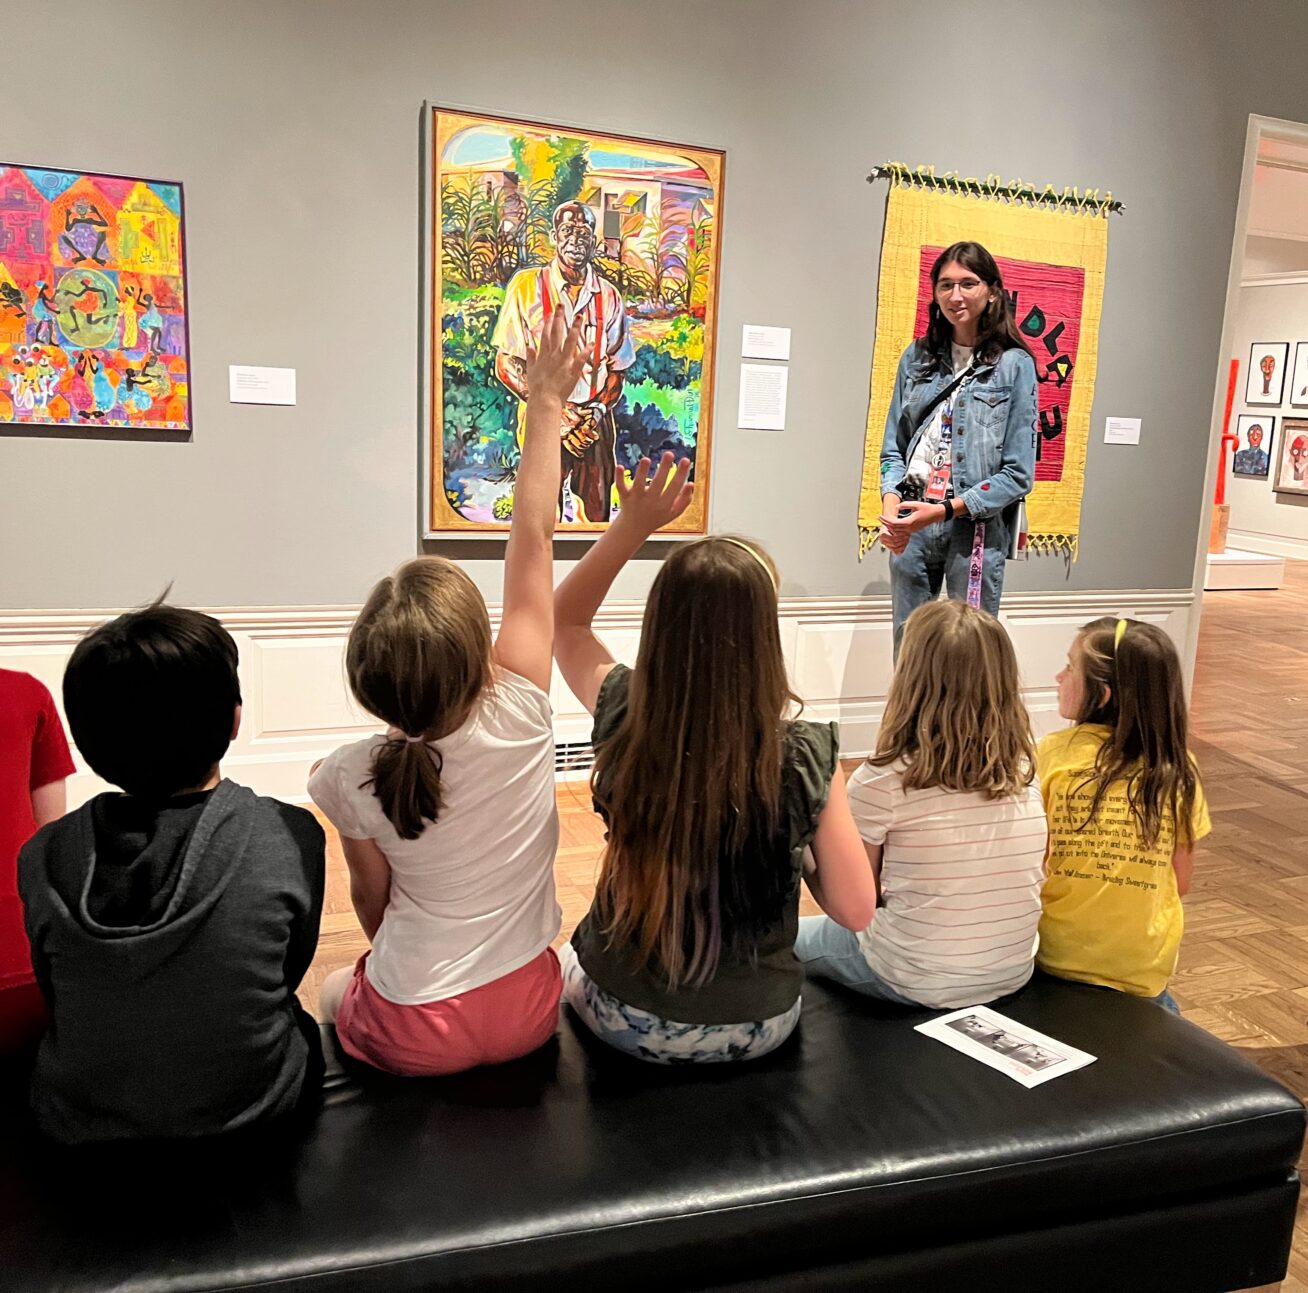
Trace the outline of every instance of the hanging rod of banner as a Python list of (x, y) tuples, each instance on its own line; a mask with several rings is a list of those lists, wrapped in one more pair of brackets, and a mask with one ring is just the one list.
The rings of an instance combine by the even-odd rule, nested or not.
[(924, 188), (1031, 207), (1046, 206), (1105, 216), (1124, 211), (1123, 203), (1112, 198), (1112, 193), (1093, 189), (1041, 187), (1019, 180), (1003, 182), (998, 175), (988, 175), (983, 179), (961, 177), (957, 172), (936, 173), (934, 166), (912, 168), (902, 163), (890, 162), (873, 167), (866, 179), (870, 184), (886, 178), (893, 184)]

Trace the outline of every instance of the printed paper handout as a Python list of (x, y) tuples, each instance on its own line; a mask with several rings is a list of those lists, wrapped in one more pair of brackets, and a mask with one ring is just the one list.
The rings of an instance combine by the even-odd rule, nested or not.
[(1040, 1033), (983, 1005), (958, 1010), (916, 1026), (915, 1030), (1006, 1074), (1025, 1087), (1031, 1088), (1091, 1064), (1097, 1057)]

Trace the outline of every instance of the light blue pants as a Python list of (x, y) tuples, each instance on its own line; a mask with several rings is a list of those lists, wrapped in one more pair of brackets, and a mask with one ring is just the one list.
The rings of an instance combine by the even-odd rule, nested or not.
[[(903, 554), (889, 556), (893, 615), (894, 647), (897, 654), (905, 621), (914, 609), (937, 598), (943, 585), (949, 598), (959, 600), (967, 599), (969, 567), (976, 524), (970, 518), (957, 518), (935, 523), (911, 535)], [(980, 600), (980, 607), (992, 615), (998, 614), (1007, 558), (1008, 536), (1002, 517), (996, 516), (986, 520)]]
[(826, 916), (812, 916), (799, 919), (795, 952), (809, 977), (830, 979), (869, 997), (896, 1004), (921, 1008), (920, 1004), (904, 996), (884, 981), (866, 961), (856, 935)]
[[(796, 956), (803, 963), (807, 977), (829, 979), (871, 998), (899, 1005), (920, 1007), (920, 1003), (904, 996), (880, 977), (866, 961), (856, 935), (824, 915), (800, 918), (795, 949)], [(1170, 992), (1166, 990), (1154, 998), (1144, 998), (1179, 1017), (1182, 1012)]]

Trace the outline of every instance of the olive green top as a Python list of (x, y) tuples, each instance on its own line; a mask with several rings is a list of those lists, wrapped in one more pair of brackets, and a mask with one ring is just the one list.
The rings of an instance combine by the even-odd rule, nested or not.
[[(774, 837), (762, 846), (759, 867), (774, 867), (783, 871), (782, 900), (758, 935), (753, 957), (731, 959), (725, 949), (712, 978), (701, 986), (670, 989), (657, 964), (643, 965), (633, 946), (610, 943), (592, 909), (574, 932), (572, 943), (583, 969), (595, 984), (625, 1004), (675, 1022), (693, 1024), (730, 1024), (760, 1021), (788, 1012), (800, 994), (804, 972), (794, 953), (803, 852), (813, 839), (838, 759), (838, 725), (795, 720), (786, 726), (780, 796), (780, 825)], [(626, 717), (631, 671), (622, 665), (614, 666), (601, 687), (595, 712), (592, 744), (596, 750), (617, 731)]]

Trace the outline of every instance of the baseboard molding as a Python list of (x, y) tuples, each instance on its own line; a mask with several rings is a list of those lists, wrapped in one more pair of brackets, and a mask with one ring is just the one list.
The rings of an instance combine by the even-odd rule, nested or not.
[(1227, 536), (1228, 547), (1246, 550), (1291, 559), (1308, 560), (1308, 538), (1275, 535), (1253, 531), (1231, 529)]
[[(210, 608), (236, 638), (240, 652), (244, 707), (241, 732), (224, 763), (224, 772), (262, 793), (302, 803), (311, 764), (341, 744), (379, 730), (379, 725), (353, 703), (344, 680), (343, 649), (357, 606)], [(855, 757), (873, 750), (892, 674), (890, 598), (784, 598), (779, 606), (781, 635), (793, 686), (804, 699), (806, 717), (840, 723), (842, 754)], [(1005, 598), (1001, 614), (1016, 647), (1025, 695), (1038, 734), (1059, 726), (1053, 681), (1078, 626), (1102, 615), (1126, 615), (1159, 624), (1181, 645), (1195, 604), (1191, 590), (1124, 590), (1086, 593), (1015, 593)], [(37, 675), (58, 699), (65, 661), (80, 636), (119, 611), (0, 611), (0, 666)], [(603, 606), (595, 625), (618, 660), (633, 664), (639, 643), (643, 603), (614, 603)], [(555, 674), (551, 691), (558, 740), (583, 742), (590, 736), (590, 718)], [(105, 787), (79, 760), (79, 770), (69, 783), (70, 804), (79, 803)], [(500, 608), (490, 607), (493, 624)]]

